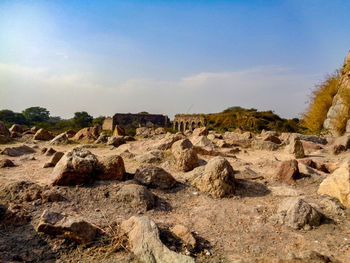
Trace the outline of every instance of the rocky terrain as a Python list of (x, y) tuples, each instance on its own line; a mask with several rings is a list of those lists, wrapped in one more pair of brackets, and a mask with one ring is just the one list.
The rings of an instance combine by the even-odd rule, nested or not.
[(350, 262), (350, 182), (349, 159), (350, 137), (320, 137), (286, 133), (278, 134), (270, 131), (254, 134), (240, 130), (218, 134), (210, 132), (205, 128), (198, 128), (191, 132), (171, 134), (162, 129), (139, 128), (135, 137), (124, 136), (119, 126), (113, 137), (95, 128), (85, 128), (77, 133), (70, 131), (56, 136), (47, 131), (34, 129), (23, 131), (18, 127), (13, 127), (9, 130), (0, 122), (1, 153), (0, 158), (0, 262), (236, 262)]

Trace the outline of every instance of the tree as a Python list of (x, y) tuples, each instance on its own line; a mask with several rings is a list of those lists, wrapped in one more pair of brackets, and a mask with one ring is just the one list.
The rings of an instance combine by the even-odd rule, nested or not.
[(76, 112), (74, 113), (74, 117), (73, 119), (74, 123), (78, 128), (82, 128), (87, 127), (91, 125), (93, 120), (93, 117), (86, 112), (84, 111), (80, 112)]
[(22, 113), (16, 113), (10, 110), (4, 109), (6, 110), (0, 110), (0, 120), (8, 124), (17, 124), (24, 125), (28, 124), (28, 122), (25, 117)]
[(31, 107), (26, 109), (22, 112), (26, 119), (31, 123), (37, 122), (41, 122), (48, 121), (50, 117), (50, 114), (48, 110), (44, 108), (37, 106), (35, 107)]
[(104, 116), (100, 116), (98, 117), (94, 119), (93, 118), (92, 124), (94, 125), (98, 125), (102, 126), (104, 121), (106, 117)]

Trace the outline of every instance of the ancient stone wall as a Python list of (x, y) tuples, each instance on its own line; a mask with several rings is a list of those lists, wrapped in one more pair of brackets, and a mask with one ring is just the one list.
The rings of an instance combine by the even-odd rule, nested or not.
[(173, 126), (174, 130), (183, 131), (189, 130), (191, 131), (196, 128), (200, 127), (204, 127), (207, 125), (207, 121), (205, 115), (201, 114), (176, 114), (173, 122)]
[(108, 130), (113, 131), (113, 118), (111, 117), (107, 117), (104, 121), (102, 126), (102, 130)]
[[(333, 99), (333, 102), (327, 114), (327, 118), (325, 121), (323, 126), (327, 129), (332, 133), (336, 135), (339, 135), (335, 128), (335, 127), (340, 125), (336, 122), (339, 122), (339, 114), (344, 116), (349, 114), (349, 106), (347, 102), (346, 104), (341, 94), (347, 94), (348, 97), (350, 93), (350, 51), (345, 60), (343, 68), (341, 70), (341, 75), (339, 83), (339, 87), (338, 92)], [(349, 133), (350, 131), (350, 125), (349, 120), (343, 119), (344, 123), (341, 125), (346, 126), (346, 132)], [(348, 124), (345, 123), (348, 122)]]
[(118, 113), (113, 116), (113, 130), (116, 125), (119, 125), (125, 129), (129, 128), (133, 128), (149, 126), (168, 127), (170, 123), (168, 116), (164, 115), (152, 114), (132, 114), (128, 113), (126, 114), (122, 113)]

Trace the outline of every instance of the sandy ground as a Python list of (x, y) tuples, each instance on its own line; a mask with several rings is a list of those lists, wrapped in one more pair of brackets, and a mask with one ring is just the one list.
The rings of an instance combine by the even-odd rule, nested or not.
[[(347, 210), (342, 216), (327, 210), (321, 210), (328, 218), (318, 227), (308, 231), (291, 229), (274, 223), (270, 218), (276, 211), (278, 203), (285, 197), (275, 191), (281, 187), (298, 190), (303, 198), (309, 202), (321, 206), (320, 202), (323, 197), (317, 194), (318, 185), (328, 175), (310, 168), (301, 171), (306, 174), (293, 185), (282, 184), (274, 181), (272, 177), (275, 173), (280, 161), (291, 159), (292, 155), (286, 153), (282, 150), (273, 152), (267, 151), (242, 150), (235, 158), (227, 158), (236, 172), (237, 189), (235, 194), (229, 197), (215, 200), (186, 183), (184, 173), (177, 171), (167, 163), (159, 164), (174, 176), (179, 182), (173, 190), (151, 190), (158, 198), (156, 208), (146, 211), (126, 206), (113, 200), (113, 195), (124, 182), (108, 181), (96, 182), (92, 185), (69, 187), (48, 187), (53, 168), (41, 168), (51, 158), (40, 153), (41, 148), (50, 146), (45, 142), (38, 142), (36, 148), (36, 153), (19, 157), (11, 157), (0, 155), (0, 159), (10, 158), (17, 166), (12, 168), (0, 168), (0, 185), (2, 189), (15, 182), (30, 181), (42, 187), (56, 190), (67, 199), (63, 202), (42, 202), (15, 200), (10, 202), (20, 205), (31, 217), (30, 223), (20, 226), (0, 226), (0, 260), (6, 261), (51, 262), (137, 262), (133, 255), (125, 249), (118, 249), (114, 252), (107, 253), (107, 248), (113, 247), (113, 240), (100, 240), (87, 247), (79, 246), (69, 242), (36, 233), (35, 229), (42, 211), (49, 208), (75, 212), (83, 215), (89, 221), (97, 225), (109, 233), (122, 221), (133, 215), (145, 214), (151, 217), (161, 229), (162, 240), (172, 249), (184, 254), (184, 250), (167, 236), (168, 228), (176, 224), (181, 224), (188, 227), (197, 239), (198, 247), (192, 254), (198, 262), (233, 262), (238, 259), (257, 258), (277, 259), (290, 257), (309, 251), (314, 251), (332, 257), (342, 262), (350, 262), (350, 214)], [(126, 149), (138, 155), (143, 150), (134, 143), (114, 149), (105, 146), (88, 149), (99, 157), (117, 154)], [(325, 162), (338, 162), (350, 156), (349, 152), (336, 157), (320, 151), (309, 156), (313, 159)], [(127, 173), (133, 174), (140, 164), (133, 160), (124, 158)], [(66, 152), (77, 145), (53, 146), (54, 150)], [(246, 171), (247, 167), (259, 175), (253, 178)], [(207, 156), (200, 156), (203, 163), (213, 157)], [(36, 160), (28, 160), (32, 155)], [(0, 203), (7, 202), (0, 199)]]

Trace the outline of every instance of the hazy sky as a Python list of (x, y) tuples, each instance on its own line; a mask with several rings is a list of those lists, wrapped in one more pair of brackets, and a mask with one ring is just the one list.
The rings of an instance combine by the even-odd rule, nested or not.
[(179, 1), (62, 1), (6, 1), (0, 0), (0, 108), (21, 111), (30, 106), (42, 106), (47, 108), (53, 116), (72, 117), (75, 111), (86, 111), (96, 117), (100, 115), (112, 115), (117, 112), (144, 112), (168, 114), (171, 118), (176, 113), (219, 112), (230, 106), (254, 107), (260, 110), (273, 110), (283, 117), (296, 117), (305, 109), (310, 91), (326, 74), (341, 66), (350, 47), (350, 1), (324, 0), (262, 1), (221, 1), (217, 0)]

